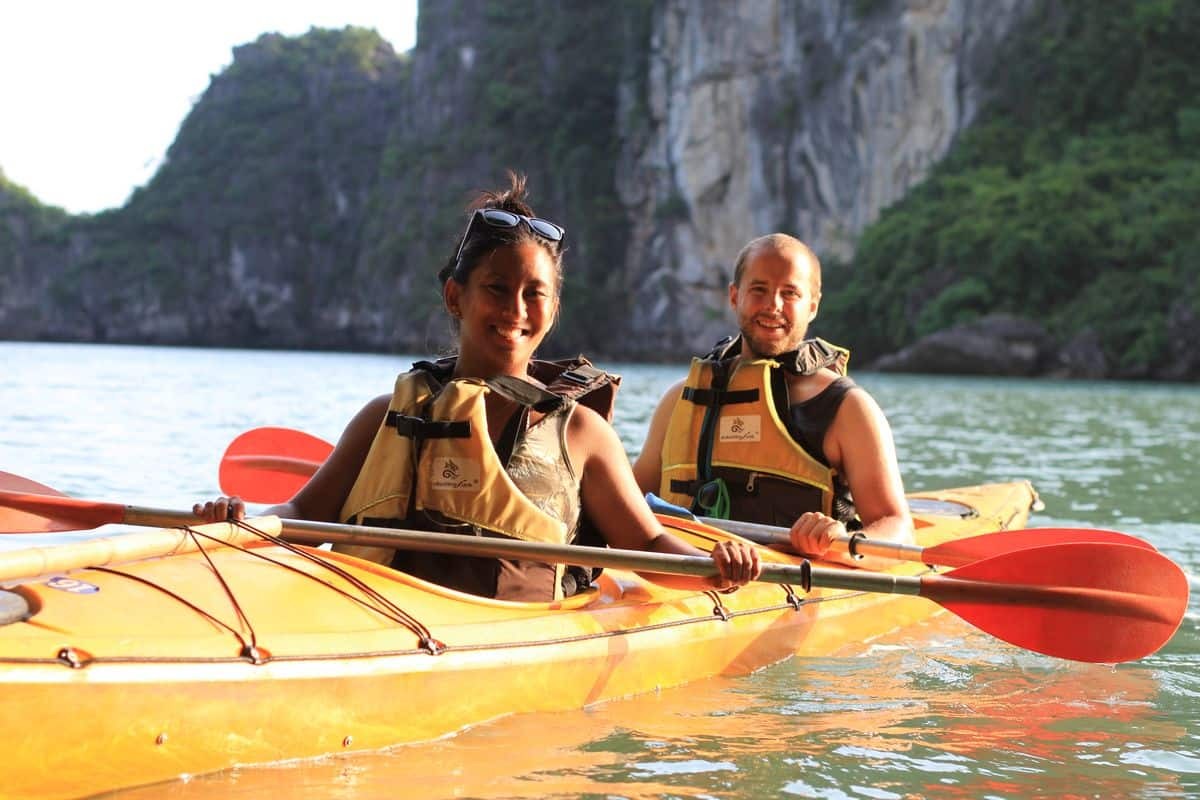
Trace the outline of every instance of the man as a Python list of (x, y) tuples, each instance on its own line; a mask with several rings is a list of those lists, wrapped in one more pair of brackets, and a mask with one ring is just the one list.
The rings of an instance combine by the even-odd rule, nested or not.
[(793, 549), (810, 556), (825, 556), (835, 536), (855, 529), (872, 539), (911, 542), (912, 528), (889, 424), (872, 396), (844, 376), (848, 352), (818, 339), (804, 339), (821, 301), (819, 261), (806, 245), (789, 235), (773, 234), (750, 241), (737, 258), (728, 297), (742, 335), (724, 342), (702, 359), (694, 359), (689, 377), (669, 389), (658, 405), (634, 469), (640, 488), (701, 514), (789, 527)]

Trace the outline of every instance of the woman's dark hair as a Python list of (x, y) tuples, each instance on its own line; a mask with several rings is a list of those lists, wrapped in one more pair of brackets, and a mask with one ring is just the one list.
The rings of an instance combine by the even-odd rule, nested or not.
[(458, 248), (437, 274), (441, 285), (452, 279), (464, 285), (470, 273), (486, 255), (501, 246), (532, 242), (542, 246), (552, 258), (555, 269), (555, 292), (562, 290), (562, 243), (549, 241), (537, 235), (524, 223), (511, 228), (493, 226), (485, 223), (472, 225), (476, 210), (494, 208), (529, 217), (537, 216), (526, 200), (526, 176), (508, 170), (510, 186), (503, 190), (487, 190), (480, 192), (467, 208), (469, 215), (467, 225), (469, 236), (462, 244), (460, 256)]

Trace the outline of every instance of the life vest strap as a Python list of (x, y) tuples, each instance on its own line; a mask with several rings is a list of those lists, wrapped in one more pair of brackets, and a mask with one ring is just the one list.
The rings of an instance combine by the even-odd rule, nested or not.
[(471, 434), (470, 422), (465, 420), (459, 421), (432, 421), (412, 416), (402, 414), (396, 411), (388, 411), (385, 422), (388, 426), (396, 428), (398, 435), (417, 440), (441, 438), (470, 438)]
[(730, 391), (710, 388), (706, 389), (691, 387), (684, 387), (682, 394), (682, 398), (698, 405), (709, 407), (718, 407), (728, 405), (758, 402), (759, 394), (758, 389)]
[(534, 410), (540, 413), (549, 413), (562, 407), (565, 401), (565, 397), (537, 386), (523, 379), (514, 376), (502, 375), (485, 381), (489, 388), (498, 394), (521, 406)]
[(705, 516), (728, 520), (731, 502), (728, 485), (723, 478), (718, 477), (707, 481), (695, 480), (671, 479), (669, 487), (671, 493), (690, 496), (693, 500), (689, 511), (693, 513), (703, 512)]
[(697, 494), (702, 482), (697, 480), (686, 480), (672, 479), (669, 484), (671, 493), (684, 494), (693, 497)]

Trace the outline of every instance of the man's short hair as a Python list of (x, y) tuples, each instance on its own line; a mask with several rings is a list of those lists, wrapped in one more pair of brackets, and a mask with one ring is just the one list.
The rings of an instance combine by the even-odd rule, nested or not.
[(821, 269), (819, 260), (809, 247), (795, 237), (781, 233), (774, 233), (755, 238), (743, 247), (735, 261), (733, 279), (733, 284), (739, 287), (747, 263), (755, 256), (763, 252), (774, 252), (783, 255), (789, 255), (799, 252), (808, 258), (811, 264), (810, 277), (811, 281), (810, 290), (814, 296), (819, 296), (821, 289)]

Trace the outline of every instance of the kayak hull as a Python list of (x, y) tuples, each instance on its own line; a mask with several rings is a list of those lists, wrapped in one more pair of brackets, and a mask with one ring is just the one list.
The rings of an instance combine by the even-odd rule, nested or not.
[[(41, 577), (17, 588), (37, 611), (30, 620), (0, 627), (0, 737), (6, 757), (0, 769), (0, 797), (72, 797), (232, 767), (429, 740), (509, 713), (574, 709), (715, 676), (744, 674), (795, 654), (823, 657), (930, 617), (941, 609), (920, 597), (754, 584), (729, 594), (667, 590), (630, 573), (608, 569), (594, 591), (552, 604), (507, 603), (463, 595), (345, 556), (301, 548), (297, 554), (268, 543), (241, 550), (226, 547), (102, 569), (72, 571), (66, 582)], [(911, 495), (919, 543), (925, 546), (979, 533), (1023, 527), (1037, 496), (1024, 482)], [(928, 570), (922, 564), (898, 564), (889, 571), (911, 576)], [(796, 557), (768, 550), (763, 557), (786, 564)]]

